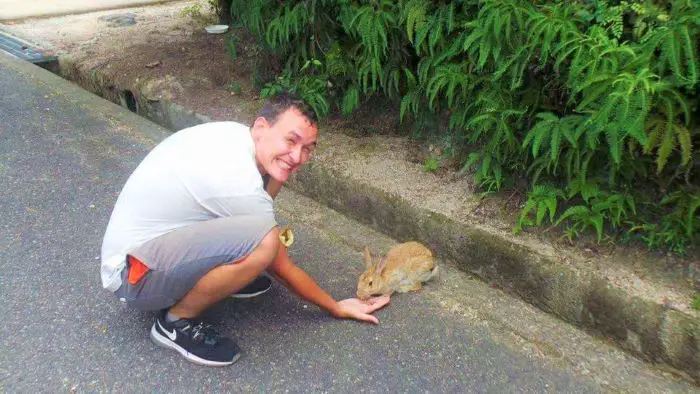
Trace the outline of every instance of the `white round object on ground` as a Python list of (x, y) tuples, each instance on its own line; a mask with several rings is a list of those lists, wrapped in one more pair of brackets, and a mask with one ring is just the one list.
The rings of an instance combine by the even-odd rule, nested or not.
[(205, 27), (205, 29), (208, 33), (213, 34), (220, 34), (224, 33), (228, 30), (229, 26), (227, 25), (210, 25)]

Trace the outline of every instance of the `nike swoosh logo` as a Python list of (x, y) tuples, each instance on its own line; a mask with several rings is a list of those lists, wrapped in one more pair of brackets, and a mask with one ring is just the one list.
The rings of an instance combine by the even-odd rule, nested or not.
[(176, 331), (173, 328), (173, 331), (171, 332), (167, 330), (161, 325), (159, 320), (157, 320), (157, 323), (160, 329), (167, 335), (170, 340), (175, 341), (177, 337)]

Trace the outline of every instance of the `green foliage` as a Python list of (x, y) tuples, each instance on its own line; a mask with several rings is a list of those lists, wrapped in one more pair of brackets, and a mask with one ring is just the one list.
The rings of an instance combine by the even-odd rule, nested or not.
[[(544, 185), (535, 185), (532, 190), (528, 193), (528, 199), (519, 217), (514, 231), (518, 232), (522, 230), (523, 226), (530, 225), (540, 225), (548, 212), (549, 218), (550, 223), (554, 223), (554, 217), (556, 213), (558, 197), (561, 195), (561, 191), (550, 186)], [(535, 213), (535, 221), (533, 222), (531, 218), (531, 213)]]
[[(533, 183), (537, 182), (542, 172), (555, 173), (558, 168), (562, 150), (568, 151), (566, 153), (578, 152), (580, 135), (585, 129), (577, 126), (582, 125), (584, 116), (572, 115), (560, 118), (549, 112), (537, 114), (536, 118), (538, 120), (534, 127), (526, 134), (522, 145), (526, 150), (531, 145), (531, 153), (534, 161), (530, 168), (530, 172), (534, 174)], [(567, 171), (568, 177), (581, 176), (580, 165), (572, 169), (570, 162)], [(538, 159), (541, 150), (544, 150), (544, 155)]]
[(242, 92), (242, 88), (239, 82), (234, 81), (229, 85), (228, 90), (233, 93), (236, 94), (240, 95)]
[(199, 3), (195, 3), (184, 7), (180, 10), (179, 15), (180, 17), (201, 18), (202, 16), (202, 5)]
[(688, 240), (684, 235), (675, 216), (669, 218), (663, 217), (659, 223), (647, 223), (635, 226), (630, 228), (628, 235), (638, 232), (641, 239), (647, 246), (651, 250), (663, 248), (680, 255), (685, 255), (689, 244)]
[(643, 219), (640, 223), (631, 225), (626, 234), (627, 238), (638, 238), (645, 242), (650, 249), (655, 249), (663, 247), (680, 255), (684, 255), (696, 240), (697, 230), (700, 226), (700, 190), (695, 186), (684, 186), (673, 192), (668, 194), (659, 202), (651, 201), (645, 203), (646, 209), (652, 211), (653, 215), (646, 215), (659, 218), (654, 223)]
[[(698, 102), (699, 75), (700, 2), (685, 0), (591, 0), (574, 2), (510, 0), (465, 0), (446, 2), (423, 0), (278, 0), (232, 0), (232, 18), (248, 28), (270, 54), (284, 63), (284, 71), (261, 90), (264, 97), (285, 88), (302, 94), (322, 116), (336, 110), (349, 115), (371, 96), (382, 96), (398, 106), (400, 121), (412, 123), (415, 135), (438, 134), (446, 136), (463, 169), (471, 171), (477, 184), (488, 193), (529, 182), (531, 188), (515, 227), (517, 232), (530, 225), (563, 225), (570, 239), (590, 230), (601, 240), (607, 233), (640, 240), (650, 246), (684, 252), (697, 241), (697, 207), (700, 130)], [(433, 171), (433, 162), (425, 161), (425, 171)]]
[(655, 118), (649, 122), (648, 127), (648, 142), (644, 145), (645, 153), (648, 153), (655, 149), (657, 150), (657, 173), (660, 173), (664, 168), (673, 149), (679, 147), (681, 152), (681, 159), (680, 163), (683, 167), (689, 164), (691, 157), (692, 149), (690, 132), (685, 127), (667, 119)]
[[(310, 105), (320, 118), (328, 114), (330, 110), (330, 105), (324, 94), (326, 87), (327, 81), (323, 74), (318, 75), (310, 74), (306, 74), (294, 80), (290, 73), (286, 73), (282, 76), (278, 77), (276, 81), (268, 83), (261, 91), (261, 98), (265, 98), (277, 95), (282, 92), (289, 92), (297, 95), (309, 105)], [(320, 61), (316, 60), (308, 60), (301, 69), (302, 72), (308, 69), (322, 69), (322, 65)]]
[(222, 9), (219, 0), (207, 0), (207, 4), (208, 6), (211, 10), (214, 15), (220, 15)]
[(629, 213), (635, 213), (635, 206), (633, 198), (629, 195), (613, 194), (598, 192), (584, 204), (569, 207), (557, 220), (555, 225), (558, 225), (564, 221), (569, 221), (569, 227), (575, 234), (579, 234), (589, 227), (595, 229), (597, 236), (599, 242), (602, 238), (605, 224), (607, 224), (614, 229), (618, 228), (624, 219), (628, 217)]
[(696, 293), (693, 297), (691, 301), (690, 306), (691, 308), (696, 310), (700, 310), (700, 293)]
[(234, 21), (237, 21), (244, 26), (255, 36), (260, 37), (264, 37), (266, 24), (271, 21), (273, 13), (276, 9), (273, 5), (274, 3), (270, 0), (250, 0), (244, 1), (236, 0), (232, 0), (230, 7), (231, 16)]
[(395, 12), (392, 0), (379, 0), (355, 8), (351, 7), (345, 9), (345, 13), (341, 14), (341, 18), (344, 27), (351, 37), (357, 37), (366, 50), (374, 59), (379, 59), (385, 56), (388, 50), (390, 29), (396, 26), (396, 21)]
[(696, 228), (700, 228), (700, 218), (697, 212), (700, 207), (700, 195), (697, 191), (683, 190), (678, 190), (668, 195), (661, 201), (661, 205), (673, 205), (673, 212), (671, 216), (673, 216), (681, 223), (680, 227), (684, 229), (687, 236), (691, 238), (694, 233)]
[(700, 26), (700, 19), (698, 15), (700, 5), (696, 2), (680, 0), (671, 1), (671, 14), (667, 23), (663, 24), (652, 30), (646, 35), (643, 50), (647, 56), (654, 57), (660, 50), (660, 55), (653, 64), (661, 75), (671, 70), (670, 78), (676, 84), (688, 87), (692, 87), (698, 83), (698, 70), (697, 37)]
[(423, 167), (424, 171), (429, 172), (433, 172), (437, 170), (438, 168), (438, 161), (435, 157), (429, 156), (424, 160)]
[(184, 7), (179, 11), (179, 16), (184, 18), (186, 17), (191, 18), (201, 23), (207, 23), (212, 22), (215, 16), (219, 14), (220, 10), (219, 4), (217, 0), (207, 0), (206, 5), (207, 11), (202, 3), (195, 3)]
[(229, 55), (232, 59), (236, 59), (238, 55), (237, 48), (238, 40), (238, 36), (234, 35), (236, 34), (230, 34), (226, 41), (226, 47)]

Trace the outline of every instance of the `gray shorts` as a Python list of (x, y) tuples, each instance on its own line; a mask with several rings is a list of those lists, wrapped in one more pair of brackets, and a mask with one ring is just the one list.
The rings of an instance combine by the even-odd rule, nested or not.
[(158, 310), (170, 307), (178, 301), (210, 270), (222, 264), (229, 264), (240, 260), (248, 255), (255, 249), (265, 236), (276, 224), (272, 218), (249, 215), (223, 218), (206, 221), (177, 229), (148, 241), (128, 253), (143, 263), (150, 269), (140, 281), (133, 285), (128, 282), (128, 267), (122, 273), (122, 286), (114, 293), (130, 307), (142, 310)]

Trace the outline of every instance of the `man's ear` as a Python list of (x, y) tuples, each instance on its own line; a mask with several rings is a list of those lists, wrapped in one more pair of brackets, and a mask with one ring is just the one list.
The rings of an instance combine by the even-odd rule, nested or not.
[(270, 127), (269, 123), (265, 117), (260, 116), (255, 119), (255, 120), (253, 124), (253, 128), (256, 129), (265, 129)]
[(254, 140), (258, 142), (258, 139), (262, 137), (262, 135), (267, 128), (269, 128), (269, 123), (264, 117), (260, 116), (255, 119), (251, 128), (251, 134)]

